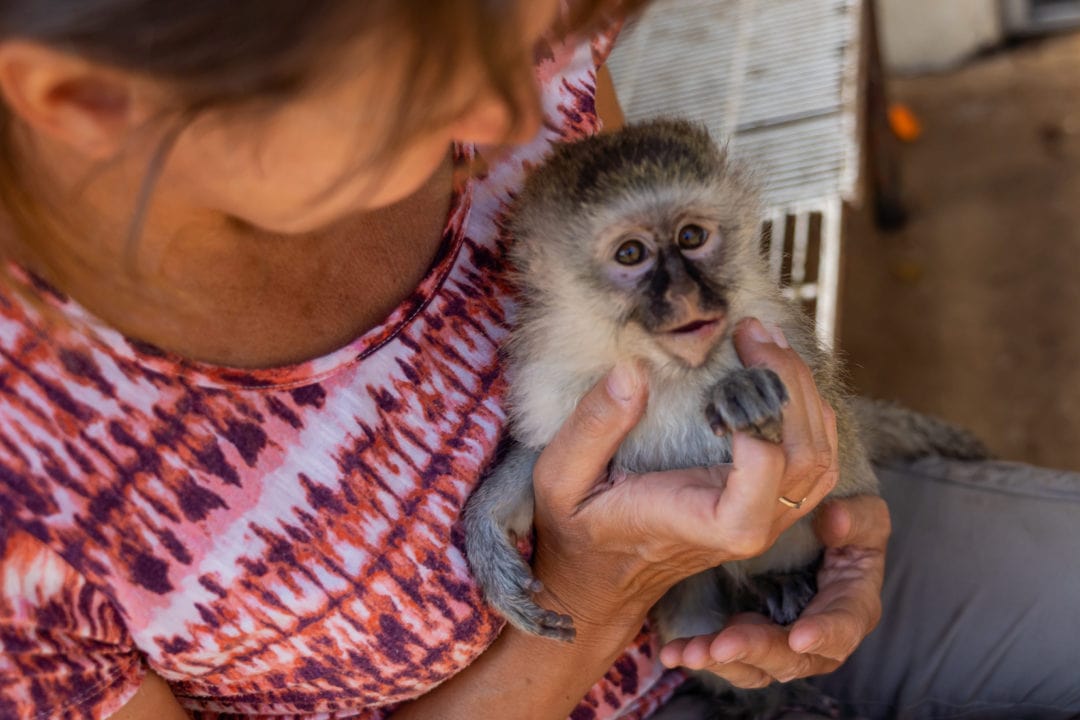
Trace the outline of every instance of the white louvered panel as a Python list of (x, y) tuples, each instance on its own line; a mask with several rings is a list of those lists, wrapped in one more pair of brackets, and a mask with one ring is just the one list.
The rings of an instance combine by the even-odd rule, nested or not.
[(764, 186), (766, 204), (770, 206), (787, 206), (797, 202), (840, 194), (839, 187), (844, 170), (843, 124), (837, 114), (801, 121), (796, 127), (784, 125), (764, 128), (751, 132), (736, 135), (730, 143), (734, 155), (751, 168)]

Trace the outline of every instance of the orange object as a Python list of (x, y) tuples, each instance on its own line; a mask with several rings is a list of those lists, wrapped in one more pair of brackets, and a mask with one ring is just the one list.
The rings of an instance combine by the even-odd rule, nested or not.
[(913, 142), (921, 136), (923, 130), (920, 121), (914, 113), (907, 105), (900, 103), (892, 103), (888, 110), (888, 118), (890, 127), (895, 136), (905, 142)]

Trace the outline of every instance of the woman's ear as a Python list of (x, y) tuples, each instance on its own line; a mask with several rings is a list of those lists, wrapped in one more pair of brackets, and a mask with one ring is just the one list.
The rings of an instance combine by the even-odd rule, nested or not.
[(58, 141), (91, 160), (104, 160), (117, 154), (144, 114), (137, 111), (135, 100), (136, 80), (133, 76), (36, 43), (24, 41), (0, 42), (0, 96), (24, 123), (38, 133)]

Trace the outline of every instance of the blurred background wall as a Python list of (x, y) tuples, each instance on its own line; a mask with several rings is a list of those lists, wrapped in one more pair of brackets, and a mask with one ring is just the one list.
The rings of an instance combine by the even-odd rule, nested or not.
[(892, 398), (973, 427), (1002, 458), (1080, 471), (1080, 37), (1075, 28), (1080, 6), (1072, 0), (878, 0), (883, 52), (894, 74), (888, 85), (891, 102), (903, 104), (921, 124), (922, 134), (901, 146), (898, 154), (907, 224), (891, 233), (880, 230), (865, 213), (854, 217), (846, 239), (840, 343), (848, 357), (853, 383), (863, 393)]
[(908, 73), (937, 70), (949, 67), (969, 57), (977, 51), (998, 44), (1003, 38), (1003, 15), (998, 0), (876, 0), (882, 49), (886, 67), (895, 72)]

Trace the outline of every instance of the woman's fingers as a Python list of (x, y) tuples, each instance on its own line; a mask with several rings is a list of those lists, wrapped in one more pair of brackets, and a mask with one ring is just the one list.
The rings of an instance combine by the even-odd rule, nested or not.
[(831, 449), (829, 453), (829, 466), (819, 474), (815, 468), (806, 481), (808, 485), (795, 487), (795, 494), (805, 493), (800, 497), (788, 497), (797, 502), (801, 500), (804, 505), (800, 509), (804, 515), (815, 509), (835, 487), (839, 478), (838, 432), (836, 425), (835, 413), (828, 403), (821, 403), (821, 414), (824, 421), (823, 429), (826, 436), (826, 441)]
[[(776, 483), (783, 466), (783, 453), (772, 443), (745, 438), (748, 447), (742, 453), (739, 467), (724, 465), (626, 476), (604, 492), (596, 495), (586, 508), (590, 516), (599, 515), (608, 520), (618, 516), (631, 535), (637, 538), (637, 547), (651, 561), (672, 561), (687, 565), (687, 574), (734, 560), (754, 556), (766, 551), (780, 532), (771, 512), (776, 501)], [(701, 567), (690, 567), (692, 561)]]
[[(765, 551), (780, 533), (811, 512), (834, 486), (837, 469), (835, 452), (827, 471), (811, 478), (797, 490), (800, 494), (794, 501), (805, 500), (799, 509), (790, 508), (781, 503), (780, 497), (785, 494), (783, 483), (789, 471), (786, 449), (743, 433), (735, 433), (732, 437), (733, 467), (726, 466), (650, 474), (634, 478), (628, 489), (637, 490), (641, 484), (649, 486), (651, 491), (637, 493), (636, 518), (640, 527), (653, 529), (679, 541), (728, 552), (728, 557), (717, 558), (717, 562), (755, 556)], [(835, 444), (836, 431), (834, 423), (828, 426), (822, 423), (821, 431)]]
[(766, 328), (758, 320), (751, 318), (740, 322), (733, 337), (736, 350), (746, 366), (765, 366), (777, 373), (787, 389), (790, 401), (784, 412), (783, 444), (786, 466), (780, 494), (794, 502), (819, 500), (836, 484), (837, 448), (835, 414), (819, 395), (812, 373), (801, 357), (790, 348), (779, 328)]
[(784, 682), (832, 670), (836, 664), (831, 659), (812, 654), (803, 654), (793, 651), (790, 646), (787, 628), (772, 623), (762, 616), (750, 612), (732, 618), (725, 630), (717, 635), (710, 647), (710, 654), (714, 662), (713, 671), (725, 676), (724, 666), (736, 663), (756, 668), (777, 681)]
[(742, 433), (732, 435), (733, 467), (728, 477), (722, 500), (716, 507), (716, 536), (734, 544), (733, 548), (749, 557), (763, 552), (781, 531), (776, 522), (778, 511), (784, 509), (777, 499), (782, 493), (781, 484), (786, 464), (783, 450), (774, 444)]
[(713, 664), (700, 669), (706, 670), (723, 678), (736, 687), (744, 689), (758, 689), (767, 687), (775, 681), (769, 674), (753, 666), (738, 662), (723, 664)]
[(797, 652), (808, 652), (842, 662), (850, 655), (862, 640), (877, 624), (881, 615), (880, 591), (884, 565), (884, 553), (856, 548), (847, 548), (843, 550), (827, 550), (823, 567), (819, 575), (819, 592), (791, 628), (790, 646)]
[(661, 648), (660, 659), (668, 667), (680, 666), (695, 670), (707, 670), (742, 688), (754, 688), (763, 687), (775, 681), (782, 682), (831, 671), (840, 664), (837, 660), (823, 656), (797, 653), (790, 648), (787, 629), (772, 623), (766, 618), (757, 614), (745, 613), (732, 618), (724, 631), (715, 634), (675, 640)]
[(661, 661), (667, 668), (683, 667), (695, 670), (708, 670), (724, 678), (735, 686), (748, 689), (764, 687), (772, 682), (773, 678), (760, 669), (740, 662), (717, 663), (709, 656), (709, 647), (716, 635), (708, 635), (689, 638), (677, 639), (670, 642), (661, 649), (660, 656)]
[(850, 497), (832, 500), (823, 506), (815, 519), (815, 530), (820, 540), (828, 547), (854, 546), (878, 550), (884, 553), (891, 533), (891, 521), (887, 505), (883, 499), (874, 495), (858, 495)]
[(881, 599), (889, 525), (888, 511), (884, 501), (874, 496), (858, 496), (828, 503), (815, 524), (827, 548), (818, 578), (819, 591), (791, 629), (790, 647), (799, 652), (811, 652), (840, 661), (845, 660), (863, 639), (879, 622), (882, 610)]

